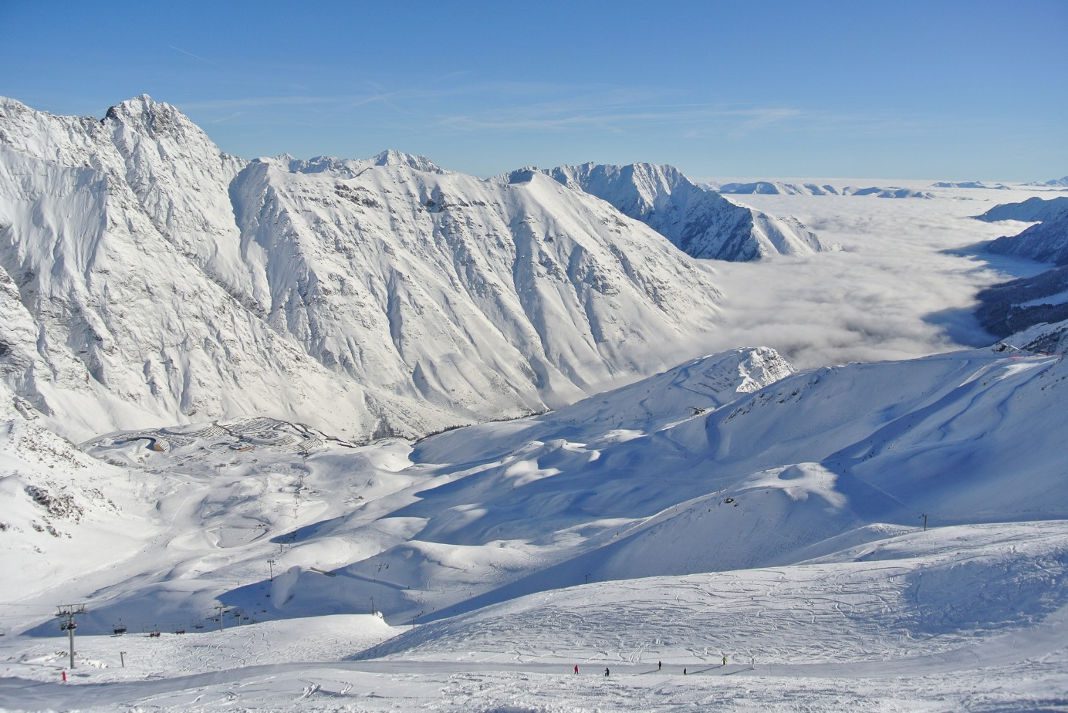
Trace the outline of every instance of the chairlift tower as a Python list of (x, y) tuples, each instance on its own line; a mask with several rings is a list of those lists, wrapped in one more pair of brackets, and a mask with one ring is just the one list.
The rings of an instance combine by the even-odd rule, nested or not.
[(76, 616), (81, 615), (86, 613), (86, 609), (84, 604), (69, 604), (65, 605), (58, 605), (57, 610), (56, 617), (62, 619), (60, 629), (67, 632), (69, 643), (69, 669), (75, 668), (74, 632), (77, 627)]

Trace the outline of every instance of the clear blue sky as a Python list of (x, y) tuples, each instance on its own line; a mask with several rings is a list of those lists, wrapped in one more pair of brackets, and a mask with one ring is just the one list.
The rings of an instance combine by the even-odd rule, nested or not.
[(52, 112), (102, 116), (109, 105), (142, 92), (177, 105), (205, 129), (224, 150), (248, 157), (272, 154), (366, 156), (388, 147), (427, 155), (448, 168), (486, 175), (529, 164), (650, 161), (672, 163), (694, 176), (819, 176), (1028, 180), (1068, 175), (1068, 0), (840, 2), (544, 2), (229, 2), (63, 2), (0, 0), (0, 93)]

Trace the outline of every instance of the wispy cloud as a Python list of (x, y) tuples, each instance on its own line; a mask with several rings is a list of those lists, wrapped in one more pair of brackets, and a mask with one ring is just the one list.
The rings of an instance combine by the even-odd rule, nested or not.
[(200, 118), (207, 123), (233, 121), (237, 112), (276, 108), (274, 121), (291, 125), (320, 125), (329, 120), (336, 125), (402, 131), (407, 134), (492, 132), (497, 134), (584, 133), (670, 135), (683, 140), (722, 140), (741, 141), (753, 135), (780, 134), (816, 135), (829, 133), (865, 136), (890, 131), (923, 132), (922, 122), (905, 118), (838, 114), (817, 108), (786, 103), (742, 104), (713, 97), (693, 97), (671, 88), (597, 83), (483, 80), (465, 71), (428, 75), (422, 84), (403, 86), (368, 80), (341, 93), (313, 93), (290, 85), (287, 92), (200, 99), (177, 103), (182, 109), (208, 114)]
[(239, 97), (226, 99), (198, 100), (180, 103), (181, 108), (188, 110), (224, 110), (247, 109), (277, 106), (303, 106), (339, 103), (354, 98), (347, 96), (312, 96), (291, 95), (287, 96), (269, 96)]
[(169, 48), (181, 54), (198, 61), (204, 63), (215, 66), (217, 66), (217, 63), (209, 59), (184, 49), (173, 45), (168, 45)]
[(407, 109), (425, 111), (428, 102), (454, 97), (481, 96), (480, 104), (488, 102), (505, 102), (516, 96), (528, 97), (543, 94), (562, 91), (564, 85), (540, 82), (477, 82), (462, 84), (449, 84), (449, 80), (459, 78), (463, 74), (454, 72), (438, 78), (439, 83), (432, 86), (408, 87), (386, 90), (379, 83), (366, 82), (367, 91), (332, 94), (295, 94), (261, 95), (215, 99), (193, 100), (181, 103), (182, 107), (191, 110), (208, 110), (289, 106), (333, 105), (349, 107), (358, 107), (377, 103), (388, 104), (392, 103)]
[(620, 102), (610, 97), (592, 98), (586, 97), (580, 101), (568, 100), (500, 108), (483, 112), (443, 116), (438, 119), (439, 125), (460, 130), (531, 130), (554, 131), (588, 128), (616, 131), (621, 131), (630, 127), (657, 124), (680, 127), (689, 127), (716, 124), (721, 131), (725, 128), (740, 133), (746, 133), (778, 123), (795, 119), (803, 115), (802, 110), (792, 107), (743, 107), (712, 103), (657, 104), (644, 102)]
[(222, 124), (231, 122), (239, 118), (245, 114), (241, 111), (236, 111), (220, 117), (205, 120), (205, 123), (210, 124)]

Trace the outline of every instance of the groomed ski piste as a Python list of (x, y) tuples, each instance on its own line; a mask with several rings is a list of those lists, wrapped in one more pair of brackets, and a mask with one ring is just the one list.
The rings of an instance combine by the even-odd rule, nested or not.
[[(1063, 522), (943, 528), (895, 536), (812, 562), (795, 566), (584, 585), (523, 598), (403, 634), (370, 616), (319, 617), (257, 624), (217, 633), (143, 637), (88, 637), (79, 645), (94, 652), (68, 685), (5, 678), (0, 692), (30, 708), (93, 710), (312, 710), (316, 711), (459, 710), (508, 711), (677, 709), (774, 710), (1063, 710), (1068, 623), (1063, 595), (1068, 533)], [(56, 669), (63, 659), (53, 646), (41, 644), (23, 651), (24, 662), (6, 669)], [(354, 660), (353, 649), (399, 632), (396, 638)], [(109, 665), (121, 650), (126, 651), (127, 668)]]

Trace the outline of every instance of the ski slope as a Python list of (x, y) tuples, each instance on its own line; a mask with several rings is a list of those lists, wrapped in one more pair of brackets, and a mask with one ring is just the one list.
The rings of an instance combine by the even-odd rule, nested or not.
[[(939, 528), (890, 536), (875, 546), (848, 547), (829, 557), (788, 567), (584, 585), (523, 598), (428, 626), (390, 631), (375, 617), (323, 617), (257, 624), (221, 632), (162, 636), (84, 637), (79, 646), (94, 653), (82, 659), (70, 685), (54, 682), (64, 652), (43, 642), (1, 647), (0, 705), (16, 701), (27, 709), (112, 710), (114, 706), (151, 706), (161, 710), (209, 711), (225, 705), (246, 710), (625, 710), (715, 705), (731, 710), (849, 707), (858, 710), (1057, 709), (1068, 691), (1068, 611), (1063, 584), (1068, 557), (1068, 526), (1055, 522)], [(391, 632), (401, 636), (369, 649), (362, 648)], [(125, 651), (126, 668), (119, 667), (119, 651)]]
[[(383, 711), (412, 703), (393, 681), (400, 674), (423, 692), (482, 676), (531, 705), (588, 705), (597, 694), (566, 681), (569, 666), (612, 667), (633, 700), (641, 700), (653, 660), (705, 677), (763, 677), (767, 705), (784, 705), (784, 680), (800, 679), (862, 698), (856, 679), (875, 678), (884, 700), (927, 700), (889, 679), (927, 677), (932, 701), (942, 696), (950, 710), (983, 688), (988, 672), (1026, 671), (1036, 697), (1063, 690), (1068, 505), (1058, 453), (1068, 425), (1060, 407), (1068, 380), (1064, 356), (1007, 352), (989, 348), (898, 362), (859, 364), (795, 373), (771, 349), (742, 350), (708, 357), (551, 414), (445, 432), (413, 446), (398, 440), (360, 448), (289, 423), (266, 419), (109, 435), (90, 444), (89, 451), (151, 490), (125, 507), (150, 523), (136, 553), (98, 553), (85, 573), (49, 576), (54, 587), (36, 591), (17, 576), (6, 596), (0, 707), (28, 709), (70, 706), (75, 694), (54, 682), (64, 650), (47, 611), (60, 595), (92, 603), (79, 630), (79, 683), (115, 682), (86, 690), (102, 709), (143, 700), (183, 711), (230, 694), (250, 706), (304, 706), (326, 688), (348, 703), (353, 690), (384, 686)], [(53, 537), (52, 555), (69, 560), (71, 543), (102, 528), (95, 520), (57, 520), (73, 537)], [(144, 660), (125, 672), (114, 670), (115, 649), (127, 640), (105, 635), (119, 623), (140, 635), (127, 651)], [(695, 690), (671, 682), (666, 704), (693, 704)], [(211, 633), (215, 605), (228, 607), (227, 632)], [(1025, 693), (990, 691), (991, 699), (1017, 708)], [(323, 626), (350, 632), (324, 642)], [(188, 632), (149, 640), (142, 631)], [(292, 688), (316, 670), (307, 693)], [(266, 702), (284, 689), (293, 703)], [(414, 698), (433, 709), (436, 693)], [(715, 669), (725, 653), (736, 668)]]

